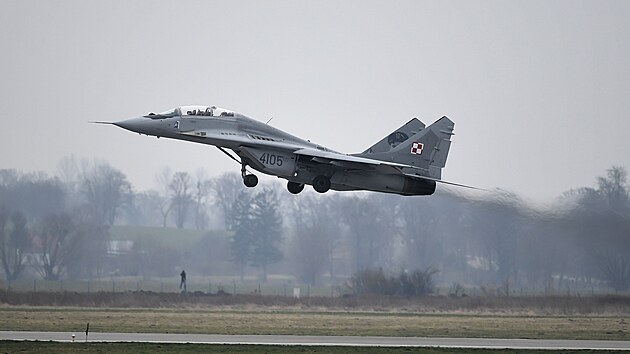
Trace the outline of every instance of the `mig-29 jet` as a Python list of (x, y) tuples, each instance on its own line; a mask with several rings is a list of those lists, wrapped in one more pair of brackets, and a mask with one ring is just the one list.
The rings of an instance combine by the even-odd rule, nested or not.
[[(213, 145), (240, 164), (242, 177), (246, 187), (255, 187), (259, 181), (256, 175), (248, 173), (247, 166), (262, 173), (286, 179), (288, 191), (296, 195), (303, 190), (305, 185), (312, 185), (316, 192), (324, 193), (331, 189), (339, 191), (363, 190), (410, 195), (432, 195), (436, 188), (436, 182), (468, 187), (463, 185), (441, 181), (441, 169), (445, 166), (455, 123), (445, 116), (427, 127), (418, 119), (414, 118), (363, 152), (355, 154), (345, 154), (297, 137), (241, 114), (214, 106), (181, 106), (159, 114), (151, 113), (144, 116), (107, 124), (112, 124), (136, 133)], [(239, 158), (234, 157), (228, 150), (233, 151)]]

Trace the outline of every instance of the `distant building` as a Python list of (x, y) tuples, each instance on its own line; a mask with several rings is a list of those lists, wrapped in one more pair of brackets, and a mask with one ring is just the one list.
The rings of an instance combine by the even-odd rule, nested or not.
[(119, 255), (126, 255), (132, 253), (134, 245), (134, 241), (128, 240), (110, 240), (108, 244), (108, 255), (112, 256)]

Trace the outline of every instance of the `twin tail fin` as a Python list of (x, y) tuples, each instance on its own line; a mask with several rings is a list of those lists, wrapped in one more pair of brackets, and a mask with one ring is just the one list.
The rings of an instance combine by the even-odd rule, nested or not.
[[(454, 122), (444, 116), (432, 124), (427, 127), (415, 118), (358, 156), (361, 156), (378, 160), (395, 162), (412, 166), (423, 171), (423, 175), (437, 179), (441, 179), (441, 169), (445, 167), (451, 143), (451, 136), (454, 135)], [(403, 141), (396, 144), (388, 144), (388, 138), (400, 132), (402, 134), (412, 133)], [(405, 137), (401, 135), (399, 139)]]

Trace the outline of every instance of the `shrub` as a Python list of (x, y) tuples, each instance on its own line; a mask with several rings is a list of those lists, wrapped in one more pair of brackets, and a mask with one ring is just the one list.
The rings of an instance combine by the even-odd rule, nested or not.
[(421, 270), (419, 269), (409, 273), (403, 271), (399, 277), (401, 286), (401, 295), (412, 296), (418, 296), (432, 293), (434, 290), (433, 276), (437, 274), (438, 270), (432, 267), (428, 267), (427, 269)]
[(359, 295), (371, 294), (386, 295), (419, 296), (432, 293), (434, 290), (433, 276), (437, 274), (438, 270), (432, 267), (423, 270), (419, 269), (410, 272), (406, 271), (402, 271), (399, 276), (386, 277), (382, 269), (374, 270), (365, 270), (355, 273), (351, 278), (348, 287), (352, 293)]

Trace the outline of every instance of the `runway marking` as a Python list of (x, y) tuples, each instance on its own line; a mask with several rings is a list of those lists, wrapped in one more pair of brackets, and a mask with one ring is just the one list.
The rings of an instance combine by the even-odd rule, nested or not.
[[(89, 334), (88, 342), (128, 342), (173, 343), (224, 344), (283, 345), (316, 346), (354, 346), (387, 347), (434, 347), (457, 348), (502, 349), (583, 350), (630, 350), (630, 341), (582, 340), (513, 339), (477, 338), (436, 338), (414, 337), (389, 337), (329, 336), (258, 335), (233, 335), (153, 333), (101, 333), (95, 332)], [(72, 332), (41, 332), (19, 331), (0, 331), (0, 340), (50, 341), (65, 342), (72, 342)], [(81, 332), (77, 332), (75, 341), (84, 343), (85, 339)]]

